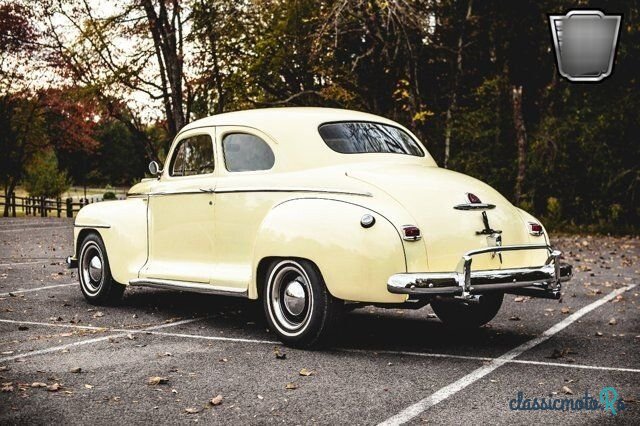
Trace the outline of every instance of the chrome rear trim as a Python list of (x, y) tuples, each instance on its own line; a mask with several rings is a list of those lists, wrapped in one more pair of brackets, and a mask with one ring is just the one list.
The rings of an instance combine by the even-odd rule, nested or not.
[(465, 203), (463, 204), (456, 205), (452, 208), (459, 210), (485, 210), (494, 209), (496, 206), (492, 204), (484, 203)]
[[(390, 277), (387, 284), (388, 291), (392, 293), (420, 296), (456, 295), (466, 298), (489, 291), (503, 291), (510, 292), (517, 289), (542, 290), (530, 293), (536, 297), (547, 297), (551, 295), (554, 299), (559, 294), (561, 283), (570, 279), (572, 275), (572, 269), (571, 265), (559, 263), (561, 252), (546, 245), (527, 244), (495, 247), (487, 247), (469, 251), (463, 255), (455, 271), (448, 272), (400, 273)], [(471, 271), (472, 256), (480, 254), (521, 250), (547, 250), (549, 255), (544, 265), (533, 267), (475, 271)]]

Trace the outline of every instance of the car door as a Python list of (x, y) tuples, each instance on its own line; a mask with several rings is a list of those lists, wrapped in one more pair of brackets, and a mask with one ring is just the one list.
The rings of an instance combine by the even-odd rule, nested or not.
[(140, 273), (141, 278), (148, 278), (209, 284), (214, 264), (215, 241), (214, 237), (215, 227), (214, 209), (215, 205), (216, 165), (214, 141), (215, 133), (214, 127), (183, 132), (176, 140), (160, 179), (149, 196), (148, 213), (148, 228), (149, 248), (148, 261)]
[(236, 126), (220, 126), (215, 129), (220, 160), (218, 183), (216, 190), (216, 223), (215, 238), (221, 249), (216, 252), (216, 267), (212, 281), (237, 289), (247, 289), (252, 275), (253, 250), (257, 233), (264, 217), (275, 204), (287, 194), (270, 190), (275, 177), (273, 171), (277, 161), (276, 143), (266, 135), (254, 129)]

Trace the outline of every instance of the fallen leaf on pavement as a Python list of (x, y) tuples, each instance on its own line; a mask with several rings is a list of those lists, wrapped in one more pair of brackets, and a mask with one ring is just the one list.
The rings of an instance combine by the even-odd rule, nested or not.
[(309, 376), (313, 374), (313, 371), (309, 370), (305, 368), (303, 368), (299, 371), (299, 375), (302, 376)]
[(193, 407), (187, 407), (189, 408), (185, 408), (185, 412), (191, 414), (199, 413), (202, 409), (201, 408)]
[(279, 348), (279, 347), (276, 346), (274, 349), (274, 352), (277, 359), (286, 359), (286, 353), (281, 352)]
[(217, 395), (217, 396), (213, 398), (209, 401), (211, 405), (216, 406), (221, 404), (223, 400), (223, 396), (221, 395)]
[(598, 331), (594, 334), (598, 337), (604, 336), (603, 335), (603, 333), (599, 331)]
[(514, 301), (515, 302), (522, 302), (526, 299), (524, 297), (520, 296), (519, 296), (515, 298)]
[(36, 388), (47, 387), (47, 384), (45, 383), (39, 382), (35, 382), (31, 384), (32, 389), (33, 388)]
[(570, 308), (568, 307), (564, 307), (561, 309), (561, 313), (566, 314), (570, 313)]
[(612, 318), (610, 319), (608, 324), (611, 325), (615, 325), (617, 324), (617, 320), (614, 318)]
[(298, 385), (295, 383), (291, 382), (286, 384), (285, 389), (289, 390), (293, 390), (298, 389)]
[(88, 384), (84, 384), (84, 387), (87, 389), (93, 389), (94, 387), (94, 385)]
[(55, 392), (59, 391), (62, 387), (59, 383), (54, 383), (54, 384), (47, 386), (47, 390), (51, 392)]
[(74, 373), (80, 373), (82, 372), (82, 368), (81, 367), (77, 367), (73, 369), (69, 372)]
[(563, 390), (564, 393), (569, 395), (573, 395), (573, 391), (567, 386), (563, 386), (562, 390)]
[(519, 321), (522, 319), (518, 316), (511, 316), (509, 319), (509, 320), (514, 321)]
[(104, 313), (100, 311), (97, 312), (91, 317), (96, 318), (103, 317), (104, 315)]
[(168, 378), (164, 377), (157, 376), (153, 376), (148, 379), (147, 382), (148, 385), (152, 385), (167, 384), (168, 382)]

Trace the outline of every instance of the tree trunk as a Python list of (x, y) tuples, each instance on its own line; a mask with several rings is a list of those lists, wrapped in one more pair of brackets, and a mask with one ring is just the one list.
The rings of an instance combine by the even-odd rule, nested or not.
[(165, 106), (165, 110), (170, 136), (174, 136), (186, 123), (183, 102), (183, 53), (182, 49), (183, 43), (182, 25), (179, 2), (174, 0), (172, 14), (170, 18), (167, 8), (167, 2), (163, 0), (159, 2), (159, 12), (156, 11), (152, 0), (142, 0), (142, 4), (149, 23), (149, 29), (151, 33), (158, 62), (163, 90), (163, 98)]
[(517, 173), (515, 189), (515, 196), (516, 204), (521, 202), (523, 195), (523, 186), (525, 178), (526, 153), (527, 139), (526, 130), (522, 110), (522, 96), (523, 90), (522, 86), (512, 85), (512, 96), (513, 118), (516, 136), (517, 146)]
[(458, 39), (456, 65), (456, 70), (454, 71), (451, 101), (446, 113), (445, 132), (445, 141), (444, 168), (448, 168), (450, 153), (451, 136), (453, 124), (453, 113), (457, 107), (457, 101), (458, 81), (459, 77), (462, 73), (463, 67), (463, 58), (462, 54), (463, 50), (464, 24), (469, 21), (472, 14), (472, 10), (473, 0), (469, 0), (465, 19), (461, 28), (460, 35)]
[(8, 184), (5, 188), (5, 200), (3, 212), (3, 217), (9, 217), (10, 199), (11, 195), (14, 191), (17, 184), (17, 180), (13, 179), (9, 179)]

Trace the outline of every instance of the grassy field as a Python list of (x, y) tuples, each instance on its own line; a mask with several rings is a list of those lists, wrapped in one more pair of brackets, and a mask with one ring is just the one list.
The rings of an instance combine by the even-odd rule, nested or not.
[[(125, 197), (129, 187), (105, 187), (101, 188), (91, 187), (87, 187), (86, 192), (87, 198), (102, 198), (105, 192), (114, 192), (119, 199)], [(72, 186), (60, 196), (63, 200), (70, 197), (74, 199), (74, 201), (84, 198), (84, 188), (80, 186)], [(23, 187), (16, 187), (15, 193), (17, 197), (25, 197), (29, 195)], [(2, 193), (4, 193), (4, 189), (3, 187)]]

